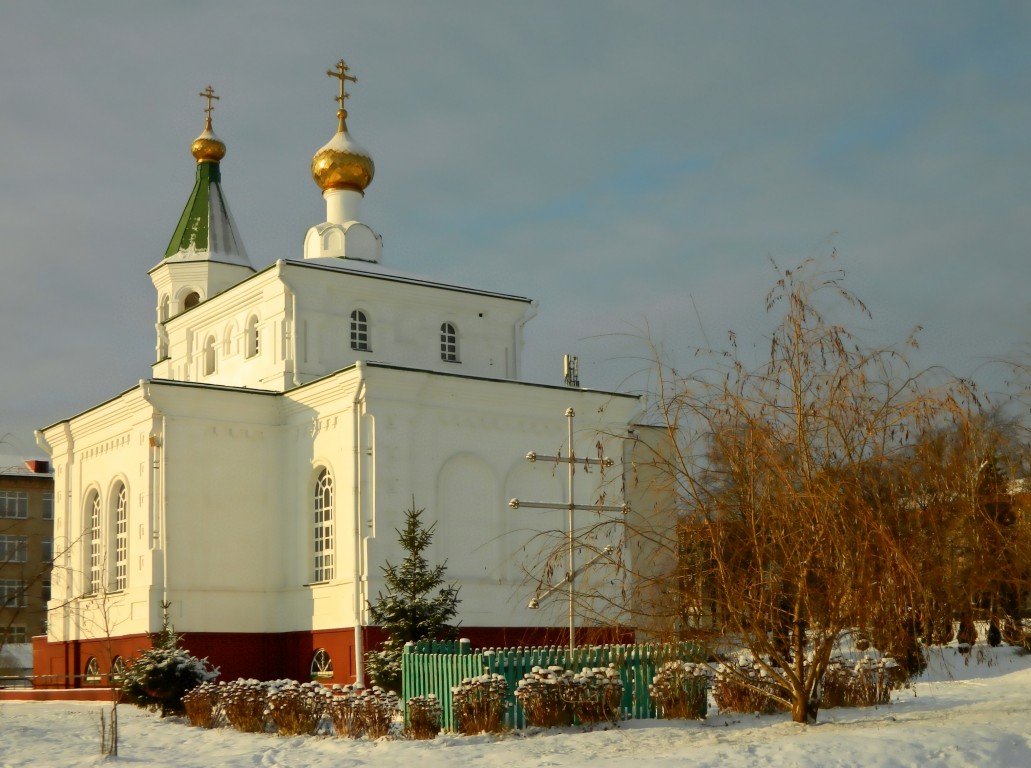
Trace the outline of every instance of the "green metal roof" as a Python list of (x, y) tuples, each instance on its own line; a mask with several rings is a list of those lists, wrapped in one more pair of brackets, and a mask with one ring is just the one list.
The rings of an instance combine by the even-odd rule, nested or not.
[(220, 182), (221, 178), (219, 164), (211, 162), (201, 162), (197, 164), (195, 185), (165, 253), (166, 258), (179, 252), (191, 250), (208, 251), (210, 214), (210, 198), (213, 186), (216, 194), (221, 198)]

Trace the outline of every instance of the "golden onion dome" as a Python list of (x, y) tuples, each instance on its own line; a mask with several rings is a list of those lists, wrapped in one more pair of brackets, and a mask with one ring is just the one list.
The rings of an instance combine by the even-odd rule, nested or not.
[(374, 163), (369, 153), (352, 138), (346, 129), (346, 112), (342, 109), (338, 113), (338, 130), (331, 140), (316, 152), (313, 158), (311, 168), (313, 178), (317, 185), (324, 191), (332, 189), (344, 189), (362, 192), (368, 187), (372, 180), (375, 172)]
[(194, 140), (191, 146), (191, 152), (198, 162), (218, 162), (226, 155), (226, 146), (214, 133), (211, 126), (211, 120), (209, 115), (204, 131)]

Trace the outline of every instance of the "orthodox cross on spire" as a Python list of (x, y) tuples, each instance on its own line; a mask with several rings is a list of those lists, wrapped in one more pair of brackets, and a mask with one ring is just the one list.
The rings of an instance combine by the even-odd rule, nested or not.
[(219, 100), (220, 97), (216, 96), (211, 85), (208, 85), (206, 89), (198, 94), (203, 98), (207, 98), (207, 107), (203, 110), (206, 114), (206, 120), (207, 128), (211, 129), (211, 114), (214, 108), (212, 102), (214, 100)]
[(358, 79), (354, 76), (348, 75), (349, 68), (343, 59), (340, 59), (336, 65), (336, 71), (331, 70), (327, 70), (326, 75), (337, 78), (340, 81), (339, 94), (335, 99), (339, 104), (338, 116), (339, 120), (338, 132), (343, 132), (345, 128), (344, 120), (347, 115), (345, 107), (345, 100), (350, 96), (346, 91), (346, 82), (349, 81), (356, 83)]

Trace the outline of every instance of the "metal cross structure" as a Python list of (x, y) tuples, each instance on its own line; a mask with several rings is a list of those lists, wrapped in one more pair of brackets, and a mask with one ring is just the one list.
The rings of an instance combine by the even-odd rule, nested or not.
[(331, 70), (327, 70), (326, 75), (337, 78), (340, 82), (339, 89), (339, 94), (335, 99), (340, 104), (340, 110), (345, 110), (345, 100), (351, 95), (346, 92), (346, 81), (357, 83), (357, 77), (346, 74), (350, 69), (341, 58), (336, 65), (336, 71)]
[(215, 95), (215, 92), (210, 84), (205, 90), (199, 93), (199, 95), (207, 100), (207, 106), (203, 111), (205, 112), (208, 125), (210, 128), (211, 120), (211, 114), (214, 108), (212, 101), (221, 99), (220, 97)]
[[(594, 504), (575, 504), (574, 477), (576, 465), (580, 464), (586, 469), (591, 466), (606, 468), (614, 466), (614, 461), (607, 457), (577, 459), (575, 453), (573, 439), (574, 410), (571, 406), (566, 411), (568, 439), (568, 456), (549, 456), (541, 455), (531, 451), (525, 456), (529, 462), (548, 461), (567, 464), (568, 474), (567, 497), (566, 503), (530, 502), (514, 498), (508, 503), (512, 509), (529, 508), (559, 510), (565, 509), (567, 513), (568, 570), (564, 579), (557, 584), (549, 586), (543, 596), (549, 595), (566, 583), (568, 587), (569, 646), (571, 657), (575, 649), (575, 540), (574, 511), (619, 512), (625, 515), (629, 512), (629, 505), (625, 502), (619, 506)], [(601, 558), (611, 554), (611, 547), (606, 547), (603, 551), (584, 566), (586, 568)], [(530, 601), (530, 608), (536, 608), (538, 597)]]

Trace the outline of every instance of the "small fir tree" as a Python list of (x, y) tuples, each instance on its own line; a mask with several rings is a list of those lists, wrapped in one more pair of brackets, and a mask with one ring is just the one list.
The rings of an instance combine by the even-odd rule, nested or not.
[(202, 683), (213, 681), (218, 675), (218, 668), (212, 668), (207, 659), (199, 659), (180, 647), (181, 637), (174, 632), (168, 616), (169, 603), (163, 603), (163, 622), (161, 631), (153, 636), (153, 648), (144, 651), (128, 665), (124, 675), (123, 692), (128, 700), (140, 707), (159, 710), (162, 717), (171, 714), (184, 714), (183, 697), (187, 692)]
[(408, 553), (400, 565), (387, 564), (382, 568), (387, 588), (387, 594), (380, 593), (375, 603), (369, 605), (372, 622), (381, 626), (388, 636), (380, 650), (367, 652), (365, 656), (366, 670), (375, 685), (401, 693), (401, 658), (405, 644), (410, 641), (431, 640), (456, 640), (459, 628), (451, 623), (457, 614), (459, 588), (451, 584), (445, 586), (446, 561), (431, 568), (423, 554), (432, 541), (435, 525), (424, 527), (421, 519), (424, 509), (415, 509), (414, 498), (412, 507), (405, 512), (405, 527), (396, 531), (402, 548)]

